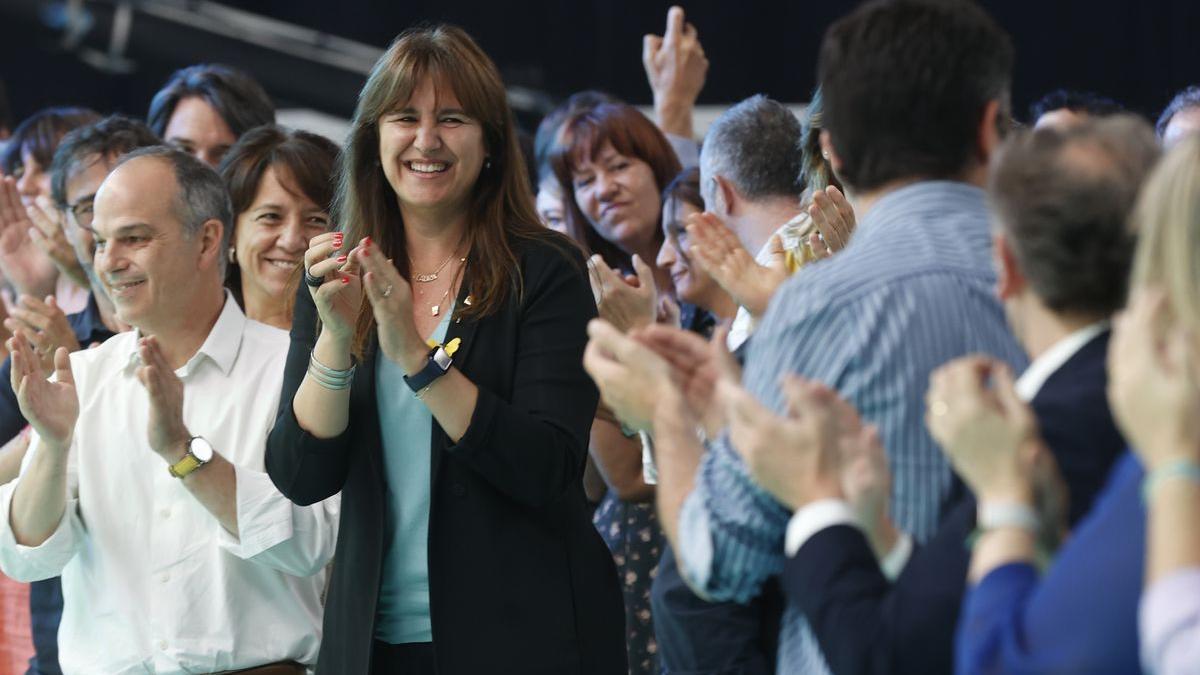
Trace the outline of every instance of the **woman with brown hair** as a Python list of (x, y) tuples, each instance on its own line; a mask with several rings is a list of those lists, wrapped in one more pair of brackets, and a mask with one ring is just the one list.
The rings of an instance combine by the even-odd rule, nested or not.
[(268, 442), (266, 466), (277, 487), (297, 503), (314, 503), (341, 490), (343, 514), (317, 672), (350, 675), (369, 673), (580, 673), (613, 675), (626, 672), (619, 589), (612, 561), (588, 519), (581, 481), (589, 429), (599, 396), (581, 366), (588, 321), (596, 315), (582, 258), (569, 240), (540, 226), (502, 82), (493, 63), (462, 29), (439, 26), (405, 31), (381, 58), (363, 88), (342, 160), (334, 214), (343, 231), (314, 236), (305, 257), (304, 285), (297, 298), (280, 415)]
[[(633, 256), (648, 264), (654, 260), (663, 238), (660, 226), (662, 191), (681, 170), (679, 162), (664, 134), (637, 109), (623, 103), (604, 103), (572, 114), (563, 125), (559, 146), (551, 161), (563, 191), (565, 224), (568, 234), (615, 270), (634, 270)], [(654, 270), (658, 288), (670, 288), (669, 278), (663, 270)]]
[(274, 125), (266, 125), (247, 132), (226, 154), (218, 170), (229, 191), (235, 216), (234, 231), (230, 239), (226, 283), (248, 318), (286, 330), (292, 327), (291, 307), (304, 254), (312, 238), (331, 229), (328, 211), (333, 198), (334, 170), (338, 153), (338, 147), (325, 137), (303, 131), (293, 131)]

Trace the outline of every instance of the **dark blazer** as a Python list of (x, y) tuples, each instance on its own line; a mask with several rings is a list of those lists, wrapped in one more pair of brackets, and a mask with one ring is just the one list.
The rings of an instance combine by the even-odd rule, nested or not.
[[(953, 669), (954, 636), (965, 589), (970, 553), (966, 541), (975, 526), (976, 501), (967, 494), (948, 509), (934, 537), (916, 551), (895, 583), (886, 580), (862, 531), (852, 526), (834, 526), (813, 535), (785, 565), (782, 582), (789, 599), (806, 614), (830, 667), (836, 675), (855, 673), (950, 673)], [(1106, 331), (1085, 345), (1047, 379), (1031, 403), (1045, 441), (1055, 456), (1071, 497), (1069, 523), (1073, 526), (1089, 509), (1125, 445), (1107, 406), (1105, 361), (1110, 333)]]
[[(434, 420), (431, 442), (432, 461), (428, 545), (430, 608), (434, 642), (440, 675), (475, 675), (479, 673), (618, 675), (626, 672), (622, 599), (612, 558), (588, 518), (581, 479), (598, 392), (582, 368), (587, 322), (597, 315), (581, 255), (568, 243), (547, 237), (516, 244), (524, 289), (497, 312), (480, 321), (452, 320), (445, 341), (461, 338), (454, 365), (480, 389), (468, 431), (455, 445)], [(342, 491), (341, 525), (326, 608), (318, 673), (354, 675), (369, 673), (377, 601), (388, 531), (381, 434), (375, 397), (376, 346), (372, 344), (352, 383), (348, 429), (336, 438), (319, 440), (299, 428), (291, 403), (305, 372), (315, 337), (316, 311), (306, 288), (298, 292), (279, 416), (267, 444), (266, 467), (277, 488), (297, 504), (311, 504)], [(464, 307), (465, 289), (456, 306)]]

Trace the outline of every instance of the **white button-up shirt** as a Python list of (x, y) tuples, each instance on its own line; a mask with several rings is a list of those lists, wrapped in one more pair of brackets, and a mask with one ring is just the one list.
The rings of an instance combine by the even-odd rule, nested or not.
[[(325, 568), (334, 553), (340, 497), (304, 508), (290, 503), (274, 486), (264, 470), (265, 440), (275, 420), (289, 342), (286, 332), (247, 319), (228, 295), (221, 315), (198, 352), (177, 373), (185, 384), (184, 421), (191, 433), (202, 436), (235, 467), (239, 538), (231, 535), (167, 469), (167, 463), (150, 448), (148, 437), (149, 395), (136, 377), (138, 334), (122, 332), (95, 349), (78, 351), (70, 357), (81, 409), (68, 459), (68, 504), (54, 535), (36, 548), (17, 544), (9, 522), (16, 481), (0, 488), (0, 569), (16, 580), (31, 581), (62, 575), (64, 611), (59, 633), (60, 661), (64, 674), (211, 673), (289, 660), (314, 665), (319, 648)], [(40, 445), (35, 434), (25, 459), (22, 476)]]

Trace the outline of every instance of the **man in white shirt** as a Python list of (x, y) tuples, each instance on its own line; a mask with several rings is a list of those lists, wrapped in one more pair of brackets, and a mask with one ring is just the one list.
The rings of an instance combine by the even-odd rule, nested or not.
[(122, 321), (138, 329), (115, 336), (96, 349), (55, 355), (55, 375), (43, 380), (28, 341), (14, 337), (12, 378), (22, 411), (36, 431), (18, 480), (0, 489), (0, 569), (23, 582), (62, 574), (65, 608), (59, 636), (61, 668), (68, 674), (181, 673), (239, 671), (281, 663), (273, 672), (300, 673), (315, 663), (320, 638), (322, 570), (334, 554), (339, 498), (306, 507), (295, 506), (277, 491), (263, 469), (265, 440), (276, 413), (288, 343), (286, 332), (248, 320), (221, 285), (233, 219), (228, 197), (217, 173), (180, 151), (161, 147), (139, 150), (123, 158), (96, 194), (93, 228), (98, 243), (94, 266)]
[[(757, 95), (735, 104), (710, 125), (700, 155), (700, 187), (706, 210), (715, 215), (734, 232), (747, 251), (757, 252), (754, 259), (761, 265), (768, 266), (772, 263), (770, 240), (774, 234), (780, 234), (799, 217), (808, 218), (800, 203), (801, 154), (799, 150), (802, 130), (799, 120), (783, 105), (762, 95)], [(739, 297), (739, 293), (732, 293), (740, 305), (731, 327), (728, 339), (729, 350), (737, 350), (753, 330), (754, 316), (762, 316), (770, 296), (769, 292), (762, 298)]]

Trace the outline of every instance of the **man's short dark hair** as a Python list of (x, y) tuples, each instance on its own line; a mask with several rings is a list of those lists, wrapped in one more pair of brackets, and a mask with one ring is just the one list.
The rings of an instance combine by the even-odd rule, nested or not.
[(701, 162), (706, 174), (720, 175), (729, 180), (744, 197), (752, 201), (770, 198), (789, 197), (797, 200), (804, 186), (799, 183), (802, 155), (800, 148), (802, 129), (800, 121), (785, 105), (761, 95), (755, 95), (734, 105), (713, 122), (706, 134), (701, 154)]
[[(231, 201), (224, 182), (215, 170), (191, 155), (170, 146), (156, 145), (135, 150), (121, 157), (114, 169), (139, 158), (154, 158), (164, 161), (171, 167), (178, 190), (175, 201), (176, 216), (180, 221), (187, 236), (194, 237), (200, 232), (204, 223), (212, 219), (218, 219), (223, 227), (221, 252), (228, 250), (233, 229), (233, 217)], [(222, 276), (227, 257), (220, 255)]]
[(1179, 113), (1192, 108), (1200, 108), (1200, 85), (1192, 85), (1176, 94), (1160, 115), (1155, 127), (1158, 137), (1162, 138), (1172, 118)]
[(989, 182), (989, 197), (1000, 228), (1007, 234), (1022, 273), (1037, 296), (1054, 312), (1087, 316), (1107, 316), (1124, 305), (1135, 242), (1127, 223), (1141, 185), (1161, 154), (1150, 125), (1132, 114), (1087, 120), (1066, 130), (1050, 128), (1017, 132), (999, 151)]
[(1009, 37), (985, 11), (969, 0), (874, 0), (829, 27), (820, 49), (818, 78), (824, 99), (826, 128), (842, 164), (838, 174), (853, 190), (872, 190), (899, 179), (916, 178), (936, 179), (958, 177), (977, 156), (977, 139), (986, 105), (999, 100), (1002, 114), (1006, 114), (1014, 55)]
[(1062, 109), (1066, 109), (1073, 112), (1082, 113), (1095, 117), (1104, 117), (1124, 112), (1124, 107), (1114, 100), (1091, 92), (1057, 89), (1048, 93), (1032, 104), (1029, 109), (1030, 124), (1036, 123), (1038, 119), (1047, 113)]
[(120, 115), (112, 115), (92, 124), (76, 129), (65, 136), (55, 152), (51, 168), (51, 192), (53, 200), (60, 209), (67, 209), (66, 183), (96, 161), (112, 161), (127, 153), (137, 149), (161, 144), (161, 140), (141, 121)]
[(268, 95), (259, 83), (244, 72), (227, 66), (214, 64), (193, 65), (176, 71), (160, 91), (156, 93), (150, 105), (147, 121), (151, 129), (157, 135), (163, 138), (167, 126), (178, 103), (187, 97), (199, 97), (214, 108), (237, 138), (254, 127), (275, 122), (275, 108)]

